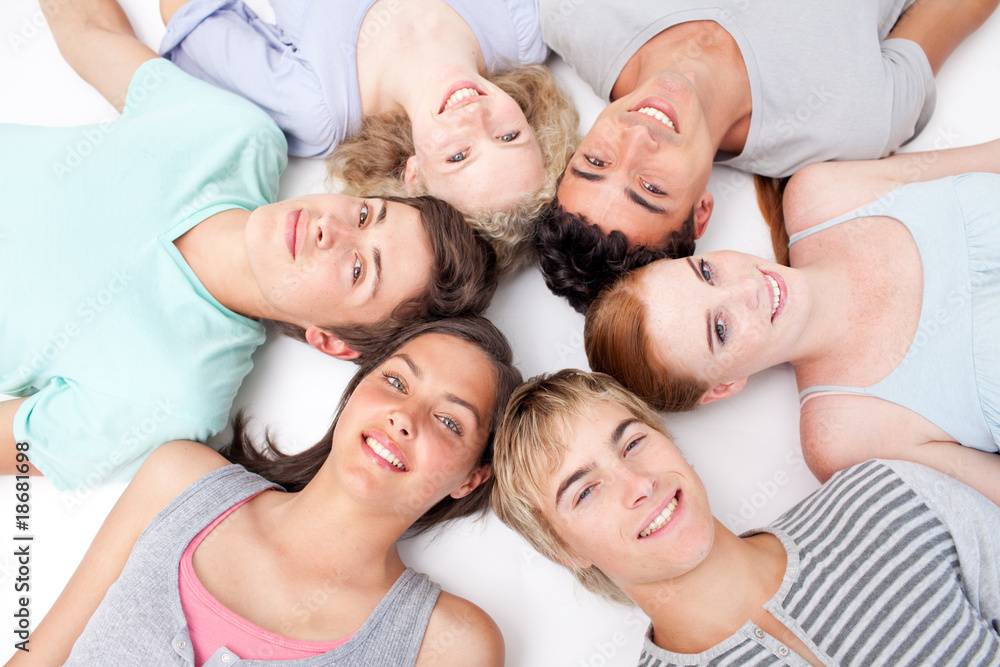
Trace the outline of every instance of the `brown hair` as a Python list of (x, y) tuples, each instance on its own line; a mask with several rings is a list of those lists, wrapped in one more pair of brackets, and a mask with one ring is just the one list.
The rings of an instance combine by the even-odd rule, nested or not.
[[(290, 491), (300, 491), (316, 474), (325, 462), (331, 450), (333, 435), (340, 417), (351, 395), (363, 379), (409, 342), (423, 335), (435, 333), (454, 337), (476, 345), (490, 361), (494, 372), (494, 402), (491, 407), (489, 429), (477, 466), (492, 464), (494, 437), (507, 399), (523, 378), (512, 362), (513, 353), (505, 337), (489, 320), (479, 316), (465, 316), (415, 324), (400, 333), (393, 342), (365, 359), (347, 386), (338, 406), (332, 424), (321, 440), (311, 447), (295, 455), (285, 455), (266, 431), (263, 450), (258, 450), (248, 432), (247, 420), (242, 411), (235, 417), (233, 440), (220, 452), (230, 461), (241, 465)], [(417, 520), (410, 529), (411, 534), (421, 533), (445, 521), (482, 512), (486, 509), (493, 482), (492, 476), (471, 493), (458, 499), (447, 496)]]
[(606, 375), (575, 370), (563, 370), (553, 374), (534, 377), (516, 390), (509, 401), (497, 434), (494, 470), (496, 482), (490, 499), (498, 518), (521, 535), (537, 550), (548, 558), (566, 566), (585, 588), (606, 598), (623, 603), (630, 602), (626, 595), (596, 566), (584, 568), (572, 564), (574, 553), (545, 516), (541, 508), (545, 495), (542, 487), (557, 469), (566, 454), (572, 421), (592, 411), (596, 402), (608, 401), (620, 404), (639, 420), (672, 439), (659, 417), (651, 408)]
[[(491, 71), (486, 77), (512, 97), (522, 110), (538, 141), (545, 170), (544, 186), (512, 209), (463, 211), (471, 225), (488, 239), (496, 251), (498, 271), (503, 275), (529, 261), (533, 255), (533, 226), (540, 213), (555, 196), (556, 182), (572, 155), (578, 142), (578, 114), (570, 101), (560, 89), (548, 69), (540, 65), (523, 65), (504, 71)], [(411, 123), (404, 113), (364, 116), (361, 132), (339, 145), (327, 161), (330, 181), (340, 183), (347, 194), (377, 192), (404, 195), (408, 192), (403, 177), (407, 159), (414, 154)]]
[(697, 406), (699, 400), (710, 388), (709, 384), (672, 369), (663, 355), (656, 353), (650, 333), (646, 325), (646, 305), (638, 291), (643, 269), (625, 275), (599, 295), (587, 312), (584, 331), (585, 348), (590, 366), (594, 371), (607, 373), (658, 410), (677, 412), (690, 410)]
[(754, 182), (758, 204), (764, 219), (769, 228), (773, 250), (777, 263), (789, 267), (789, 239), (784, 220), (783, 209), (783, 195), (789, 181), (789, 177), (781, 178), (772, 178), (754, 174)]
[[(434, 260), (430, 282), (423, 293), (399, 304), (387, 318), (374, 324), (325, 326), (325, 330), (342, 340), (363, 358), (390, 344), (401, 329), (415, 321), (481, 312), (488, 306), (497, 286), (495, 254), (489, 244), (472, 231), (455, 208), (439, 199), (427, 196), (410, 198), (384, 197), (388, 201), (401, 203), (417, 209), (424, 230), (430, 243)], [(275, 322), (277, 331), (305, 342), (305, 329), (291, 323)]]

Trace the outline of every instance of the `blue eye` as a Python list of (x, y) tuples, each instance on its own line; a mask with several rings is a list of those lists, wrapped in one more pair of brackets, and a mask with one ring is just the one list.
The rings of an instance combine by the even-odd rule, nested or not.
[(591, 485), (586, 487), (581, 491), (576, 500), (574, 507), (578, 506), (587, 499), (592, 492), (594, 485)]
[(721, 319), (716, 319), (715, 324), (715, 332), (717, 337), (722, 344), (725, 344), (727, 331), (725, 326)]
[(637, 437), (628, 443), (625, 448), (623, 454), (626, 455), (630, 452), (641, 443), (644, 437), (640, 436), (641, 437)]
[(402, 380), (397, 376), (391, 373), (387, 372), (383, 372), (383, 376), (388, 384), (394, 388), (404, 393), (406, 392), (406, 387)]
[(513, 141), (519, 137), (521, 133), (519, 130), (518, 132), (514, 132), (505, 134), (498, 138), (505, 142), (509, 142)]
[(460, 424), (449, 417), (445, 416), (437, 417), (445, 426), (458, 435), (462, 435), (464, 431), (463, 430)]
[(464, 151), (457, 153), (446, 160), (449, 162), (455, 163), (460, 162), (466, 159), (468, 151)]
[(699, 265), (701, 274), (705, 280), (711, 284), (712, 280), (712, 274), (710, 265), (707, 264), (704, 259), (701, 259)]

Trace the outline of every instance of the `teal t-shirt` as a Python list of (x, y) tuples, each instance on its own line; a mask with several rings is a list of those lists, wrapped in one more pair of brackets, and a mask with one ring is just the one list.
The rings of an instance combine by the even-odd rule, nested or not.
[(274, 201), (288, 152), (283, 134), (267, 115), (245, 100), (196, 80), (161, 58), (139, 66), (130, 84), (124, 111), (119, 119), (95, 125), (64, 128), (0, 125), (0, 198), (4, 210), (0, 225), (0, 393), (29, 397), (15, 415), (14, 437), (29, 444), (29, 458), (58, 488), (74, 488), (131, 477), (147, 454), (161, 443), (179, 438), (202, 441), (223, 428), (239, 385), (252, 366), (251, 353), (265, 339), (262, 326), (223, 307), (201, 284), (172, 242), (209, 216), (234, 207), (250, 210)]

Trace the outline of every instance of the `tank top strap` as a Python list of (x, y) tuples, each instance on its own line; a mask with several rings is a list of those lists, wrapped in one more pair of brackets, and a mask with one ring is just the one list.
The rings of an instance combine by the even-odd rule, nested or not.
[(805, 389), (799, 392), (800, 404), (800, 409), (807, 401), (820, 396), (839, 395), (868, 395), (866, 388), (834, 385), (817, 385)]

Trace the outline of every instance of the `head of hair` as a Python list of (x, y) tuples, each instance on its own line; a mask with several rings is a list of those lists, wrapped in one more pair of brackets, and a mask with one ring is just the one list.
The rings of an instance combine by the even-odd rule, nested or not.
[(541, 218), (536, 231), (536, 249), (540, 265), (546, 284), (554, 294), (565, 297), (576, 311), (585, 313), (602, 289), (624, 274), (658, 259), (690, 256), (694, 251), (694, 211), (684, 222), (680, 229), (673, 231), (661, 247), (643, 246), (630, 247), (627, 237), (618, 229), (606, 234), (597, 224), (591, 224), (584, 216), (566, 211), (556, 201)]
[[(433, 261), (430, 282), (421, 293), (398, 304), (388, 317), (373, 324), (324, 326), (325, 330), (342, 340), (363, 358), (384, 347), (392, 341), (400, 330), (412, 322), (482, 312), (488, 306), (497, 287), (497, 276), (495, 254), (489, 244), (471, 230), (457, 210), (445, 202), (428, 196), (409, 198), (385, 197), (387, 201), (397, 202), (416, 208), (432, 251)], [(287, 322), (275, 322), (277, 331), (305, 342), (305, 329)]]
[(610, 600), (626, 603), (630, 600), (605, 573), (595, 566), (584, 568), (574, 564), (574, 552), (546, 517), (541, 504), (548, 502), (544, 488), (563, 461), (567, 451), (574, 421), (593, 412), (595, 402), (612, 402), (620, 405), (645, 424), (671, 438), (655, 411), (607, 375), (573, 370), (563, 370), (554, 374), (537, 376), (518, 388), (510, 398), (498, 432), (495, 448), (494, 475), (496, 480), (491, 499), (494, 510), (500, 520), (517, 532), (546, 557), (567, 567), (585, 588)]
[(783, 212), (783, 196), (790, 177), (776, 178), (755, 175), (753, 177), (758, 205), (765, 221), (769, 228), (771, 237), (772, 247), (777, 263), (789, 267), (789, 238), (785, 224)]
[[(491, 243), (496, 251), (498, 272), (503, 275), (531, 260), (533, 249), (532, 239), (534, 222), (555, 195), (556, 183), (574, 151), (578, 140), (578, 115), (573, 105), (556, 83), (549, 70), (541, 65), (520, 65), (507, 70), (490, 72), (486, 77), (511, 96), (520, 107), (535, 135), (542, 153), (545, 175), (543, 186), (510, 210), (485, 209), (463, 211), (469, 223)], [(331, 181), (341, 184), (345, 193), (360, 195), (374, 191), (404, 196), (408, 191), (403, 179), (407, 159), (415, 153), (410, 121), (404, 113), (365, 116), (360, 133), (340, 144), (327, 161), (328, 173)]]
[[(635, 271), (625, 275), (599, 295), (587, 312), (584, 330), (584, 345), (590, 366), (594, 371), (607, 374), (658, 410), (676, 412), (692, 410), (711, 386), (671, 367), (656, 350), (651, 332), (646, 324), (646, 304), (639, 292), (643, 271)], [(663, 340), (656, 341), (661, 349), (665, 344)]]
[[(410, 341), (427, 334), (443, 334), (474, 344), (488, 358), (493, 371), (494, 401), (491, 407), (488, 433), (477, 466), (492, 465), (494, 453), (493, 443), (506, 401), (522, 379), (520, 373), (514, 365), (512, 351), (504, 335), (488, 320), (479, 316), (470, 315), (414, 324), (399, 333), (392, 344), (365, 358), (344, 391), (331, 425), (321, 440), (311, 447), (297, 454), (284, 454), (267, 432), (262, 449), (257, 448), (248, 432), (247, 420), (241, 411), (235, 418), (233, 440), (220, 452), (230, 461), (241, 465), (290, 491), (300, 491), (316, 474), (325, 462), (331, 450), (333, 435), (341, 415), (351, 396), (362, 380)], [(465, 497), (457, 499), (446, 496), (417, 520), (410, 529), (411, 534), (421, 533), (446, 521), (483, 512), (488, 505), (493, 476)]]

